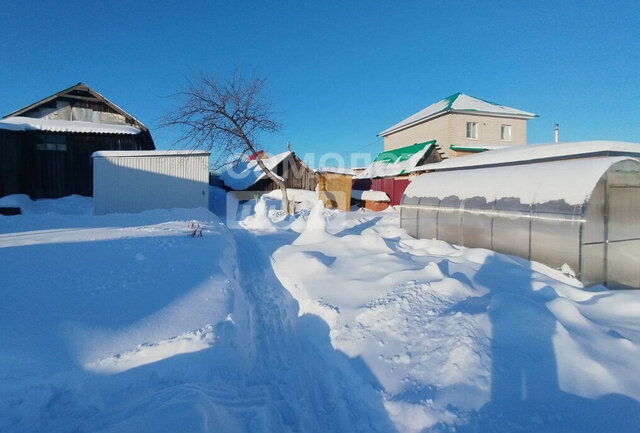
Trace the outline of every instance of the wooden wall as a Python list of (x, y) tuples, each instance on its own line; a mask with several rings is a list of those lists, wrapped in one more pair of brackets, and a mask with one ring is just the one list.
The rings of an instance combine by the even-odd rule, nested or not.
[[(3, 131), (0, 135), (0, 166), (2, 170), (0, 189), (0, 196), (19, 193), (29, 195), (32, 199), (45, 198), (56, 198), (74, 194), (91, 196), (93, 189), (93, 172), (91, 154), (99, 150), (151, 150), (155, 148), (147, 131), (137, 135), (61, 133), (48, 133), (37, 131)], [(53, 147), (48, 149), (47, 144)]]
[[(289, 188), (315, 191), (317, 181), (315, 172), (305, 164), (294, 154), (282, 161), (275, 169), (275, 173), (283, 178), (285, 182), (285, 186)], [(270, 191), (279, 189), (278, 185), (269, 178), (265, 177), (247, 189), (253, 191)]]
[(347, 211), (350, 209), (351, 196), (352, 176), (343, 174), (331, 173), (318, 173), (318, 198), (324, 202), (325, 207)]

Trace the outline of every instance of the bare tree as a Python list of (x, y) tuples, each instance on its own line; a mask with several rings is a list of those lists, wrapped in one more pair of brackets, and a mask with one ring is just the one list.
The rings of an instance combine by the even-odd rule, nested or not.
[(236, 163), (240, 161), (248, 154), (253, 155), (258, 165), (264, 172), (282, 191), (282, 209), (292, 214), (284, 181), (268, 169), (257, 153), (260, 149), (256, 143), (262, 133), (275, 133), (280, 127), (275, 120), (270, 101), (264, 93), (265, 80), (257, 75), (246, 77), (235, 71), (230, 78), (218, 78), (202, 73), (196, 75), (192, 78), (187, 78), (186, 86), (175, 95), (182, 101), (177, 109), (163, 117), (162, 126), (178, 126), (182, 131), (182, 135), (177, 139), (180, 144), (197, 149), (206, 149), (217, 155), (217, 164), (222, 161)]

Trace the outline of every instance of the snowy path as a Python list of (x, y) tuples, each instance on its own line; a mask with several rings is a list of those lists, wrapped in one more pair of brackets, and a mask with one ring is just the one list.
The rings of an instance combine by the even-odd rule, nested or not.
[(252, 378), (264, 387), (272, 408), (266, 431), (303, 431), (307, 432), (382, 431), (388, 432), (394, 430), (386, 414), (379, 394), (368, 381), (374, 376), (363, 377), (367, 372), (363, 363), (349, 358), (332, 348), (328, 337), (329, 328), (320, 318), (310, 315), (298, 316), (298, 305), (274, 275), (268, 254), (254, 235), (243, 230), (233, 232), (238, 247), (240, 283), (244, 290), (250, 305), (250, 331), (255, 367)]

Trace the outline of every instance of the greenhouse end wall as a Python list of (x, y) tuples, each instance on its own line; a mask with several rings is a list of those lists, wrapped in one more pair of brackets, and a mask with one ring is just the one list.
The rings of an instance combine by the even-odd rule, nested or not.
[(623, 157), (562, 161), (516, 166), (458, 170), (423, 174), (406, 189), (401, 208), (401, 225), (409, 235), (418, 238), (435, 238), (466, 247), (484, 248), (540, 262), (555, 268), (568, 264), (585, 286), (602, 283), (611, 288), (640, 288), (640, 161)]

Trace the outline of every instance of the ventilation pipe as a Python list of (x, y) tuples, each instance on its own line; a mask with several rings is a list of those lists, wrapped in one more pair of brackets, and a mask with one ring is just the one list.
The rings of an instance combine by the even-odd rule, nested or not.
[(556, 123), (554, 126), (555, 126), (554, 139), (554, 143), (558, 143), (559, 141), (559, 124)]

